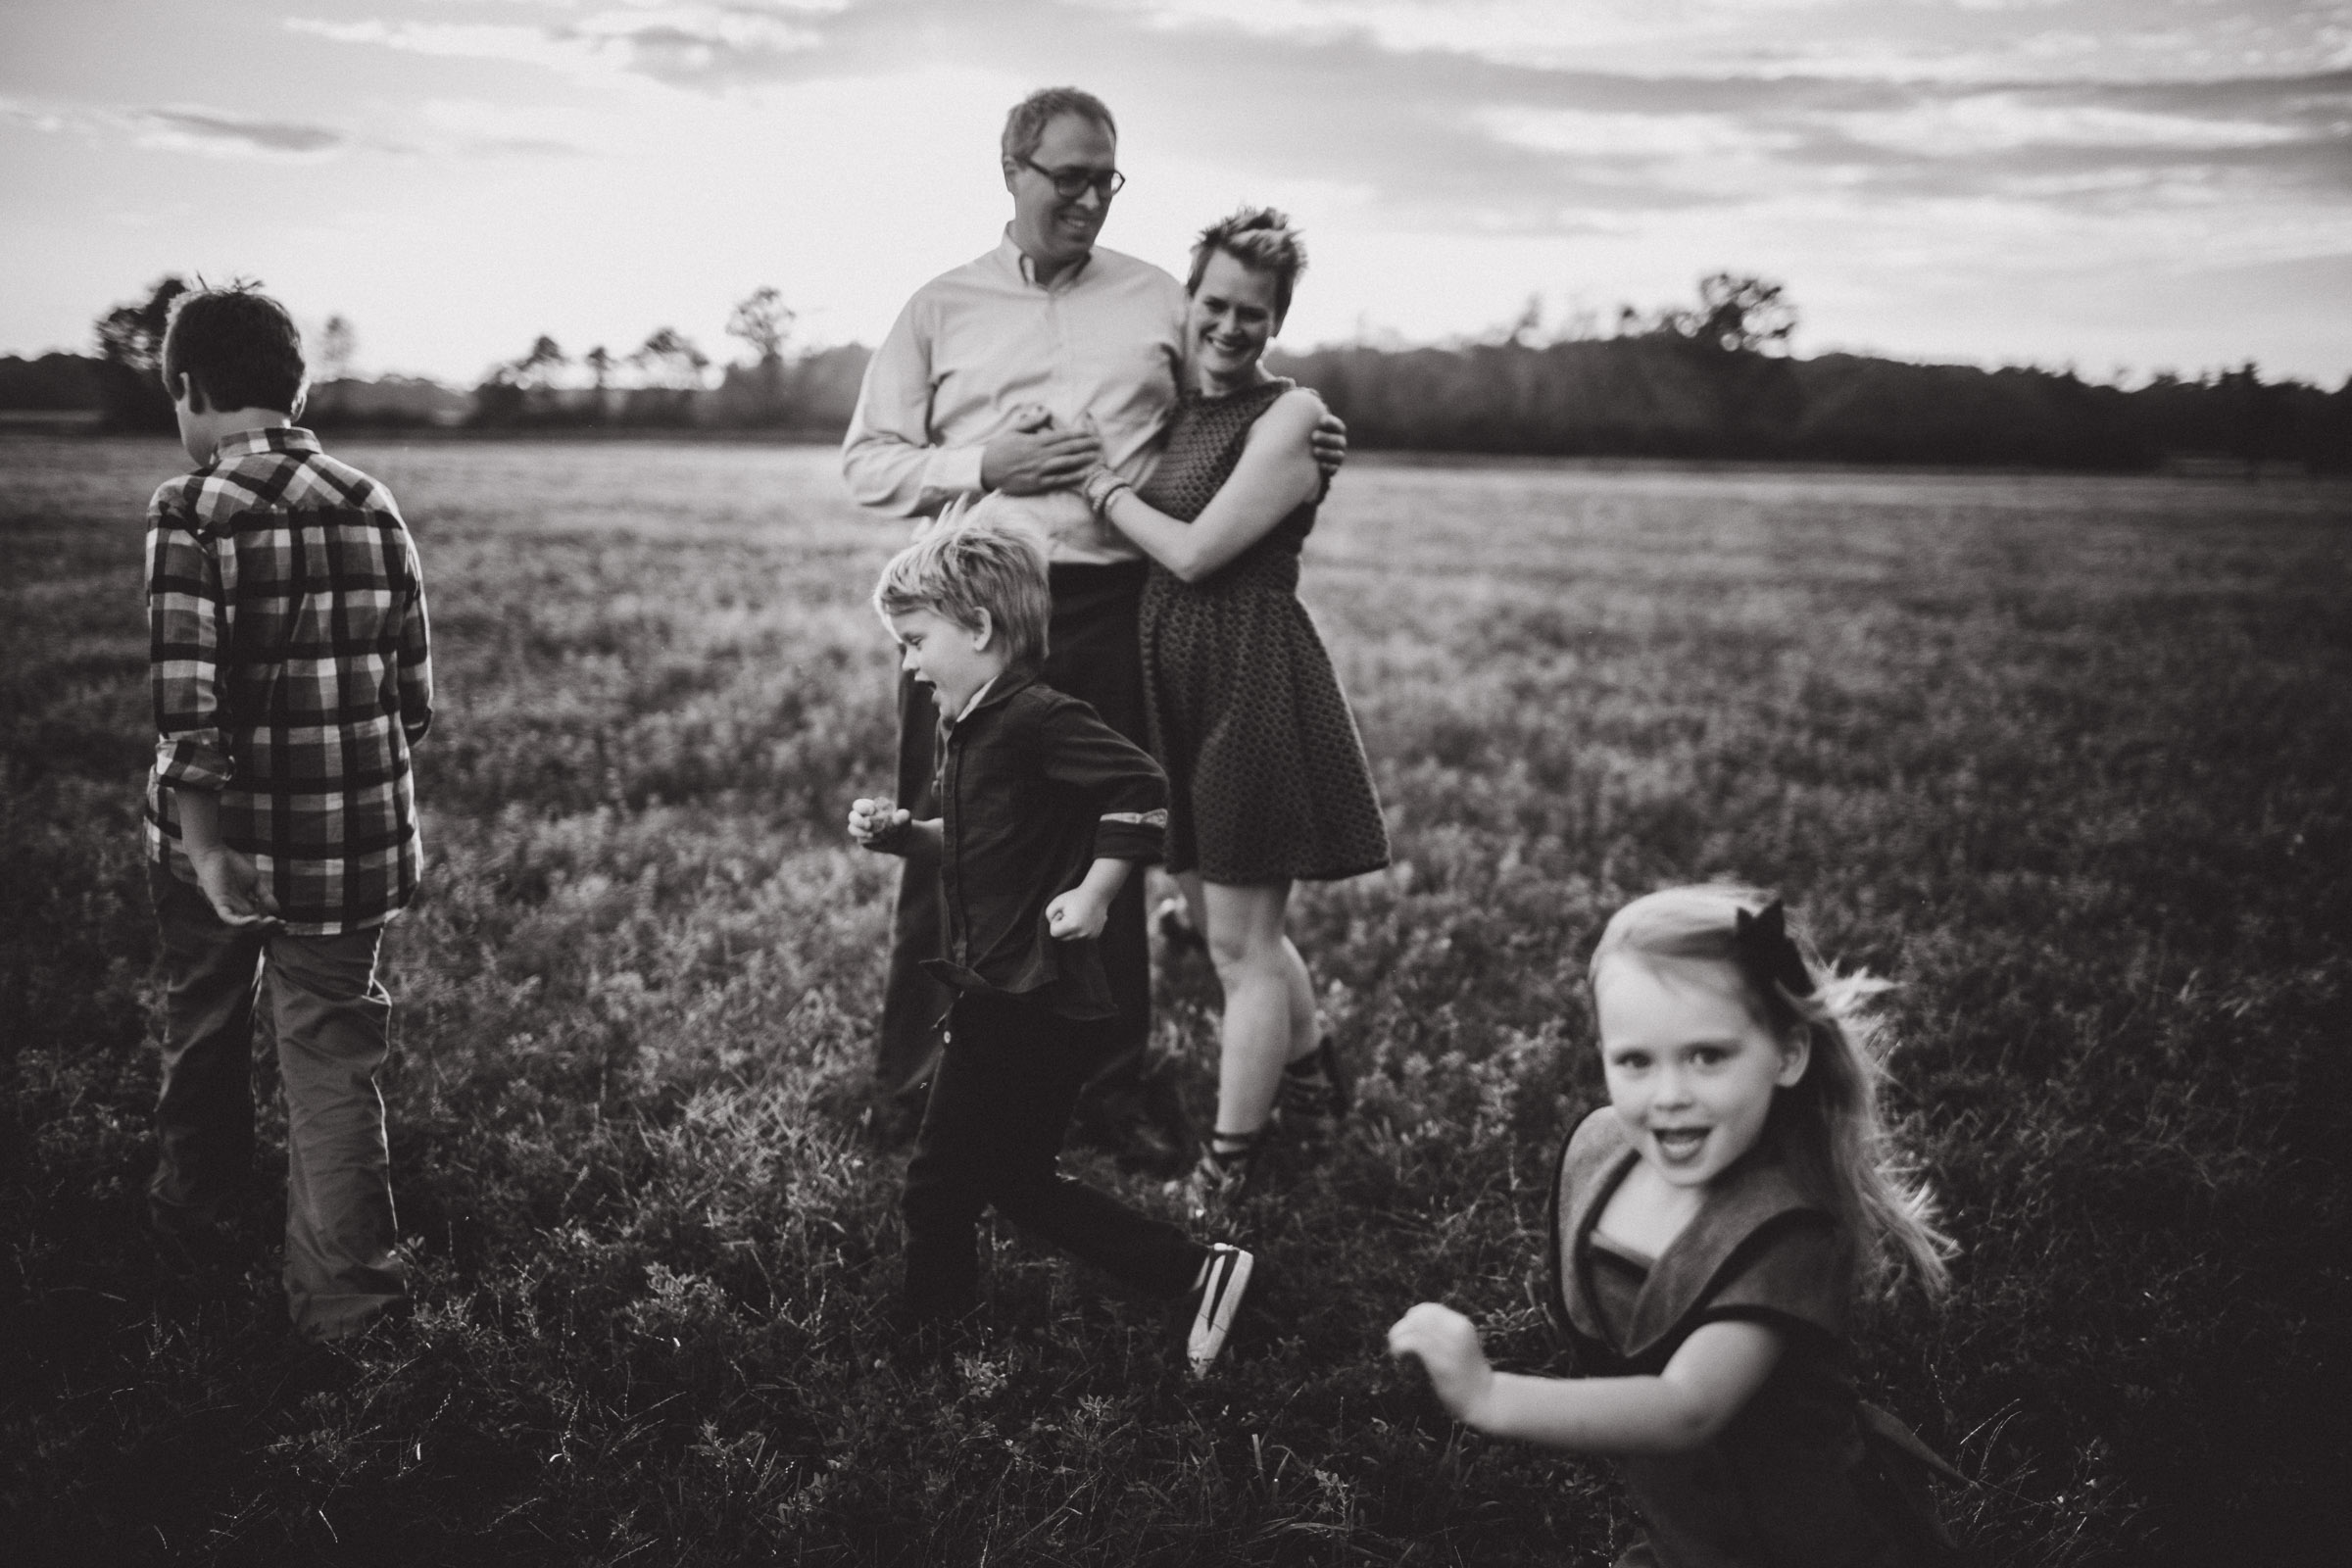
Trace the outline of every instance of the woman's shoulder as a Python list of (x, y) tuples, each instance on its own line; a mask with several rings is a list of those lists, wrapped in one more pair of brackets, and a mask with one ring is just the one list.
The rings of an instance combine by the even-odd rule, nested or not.
[(1271, 399), (1261, 420), (1270, 417), (1303, 418), (1310, 425), (1327, 412), (1319, 393), (1313, 388), (1301, 385), (1286, 377), (1273, 377), (1269, 384), (1280, 389)]
[(1278, 377), (1259, 390), (1265, 404), (1252, 419), (1249, 428), (1249, 439), (1304, 445), (1327, 410), (1316, 391)]

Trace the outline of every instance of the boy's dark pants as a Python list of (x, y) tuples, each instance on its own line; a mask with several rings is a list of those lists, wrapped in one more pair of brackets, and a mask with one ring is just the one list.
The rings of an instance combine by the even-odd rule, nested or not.
[[(1052, 612), (1045, 683), (1090, 704), (1106, 724), (1139, 746), (1148, 746), (1138, 621), (1147, 565), (1136, 562), (1108, 564), (1057, 564), (1051, 567)], [(920, 967), (943, 950), (938, 866), (929, 855), (908, 855), (902, 872), (876, 1061), (877, 1075), (893, 1093), (917, 1084), (930, 1071), (937, 1048), (934, 1025), (950, 1004), (952, 993)], [(1094, 1071), (1141, 1054), (1150, 1030), (1150, 967), (1143, 875), (1129, 876), (1110, 909), (1100, 946), (1119, 1018), (1101, 1033)], [(919, 819), (939, 814), (932, 793), (937, 716), (928, 688), (901, 676), (897, 802)]]
[(199, 1236), (249, 1176), (255, 1139), (252, 1053), (256, 1035), (275, 1041), (287, 1109), (288, 1180), (284, 1279), (293, 1325), (311, 1338), (331, 1338), (355, 1331), (407, 1298), (389, 1183), (384, 1111), (375, 1078), (387, 1055), (390, 999), (374, 973), (382, 927), (324, 937), (291, 936), (274, 927), (235, 927), (220, 921), (200, 890), (160, 867), (150, 867), (150, 888), (159, 926), (165, 998), (162, 1078), (156, 1119), (161, 1157), (147, 1192), (150, 1222), (165, 1234)]
[(1057, 1155), (1078, 1092), (1101, 1057), (1102, 1024), (1072, 1021), (1016, 999), (966, 993), (956, 997), (901, 1202), (906, 1228), (906, 1304), (917, 1322), (960, 1316), (974, 1305), (977, 1293), (977, 1220), (989, 1205), (1022, 1230), (1146, 1294), (1171, 1298), (1188, 1293), (1207, 1251), (1172, 1224), (1151, 1218), (1056, 1171)]

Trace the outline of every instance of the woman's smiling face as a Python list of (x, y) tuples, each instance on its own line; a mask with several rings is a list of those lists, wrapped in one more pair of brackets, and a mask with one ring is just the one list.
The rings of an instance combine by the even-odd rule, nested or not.
[(1802, 1039), (1786, 1048), (1748, 1007), (1737, 973), (1727, 964), (1700, 960), (1639, 958), (1620, 954), (1604, 961), (1593, 979), (1604, 1073), (1613, 1107), (1640, 1152), (1668, 1184), (1687, 1188), (1704, 1187), (1753, 1147), (1764, 1127), (1776, 1092), (1801, 1080), (1809, 1055)]
[(1230, 384), (1248, 377), (1280, 325), (1276, 315), (1277, 279), (1273, 272), (1251, 269), (1221, 249), (1208, 256), (1200, 283), (1192, 293), (1188, 320), (1196, 368), (1211, 382)]

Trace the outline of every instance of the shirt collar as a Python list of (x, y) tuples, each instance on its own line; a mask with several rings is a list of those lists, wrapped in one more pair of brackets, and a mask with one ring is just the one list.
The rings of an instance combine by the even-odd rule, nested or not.
[[(1786, 1163), (1772, 1139), (1763, 1139), (1711, 1185), (1705, 1204), (1656, 1259), (1640, 1294), (1619, 1353), (1637, 1359), (1652, 1351), (1704, 1299), (1710, 1286), (1749, 1236), (1786, 1214), (1809, 1211), (1835, 1219), (1834, 1203), (1810, 1190)], [(1561, 1269), (1577, 1268), (1577, 1250), (1597, 1221), (1601, 1208), (1640, 1154), (1614, 1112), (1604, 1107), (1593, 1115), (1591, 1135), (1573, 1139), (1561, 1164), (1558, 1200), (1564, 1219), (1551, 1243)], [(1608, 1344), (1612, 1338), (1579, 1289), (1566, 1293), (1570, 1319), (1587, 1337)]]
[(318, 437), (309, 429), (297, 426), (273, 426), (231, 432), (221, 437), (216, 448), (216, 461), (268, 452), (317, 453), (321, 450)]
[(1007, 222), (997, 253), (1016, 278), (1025, 286), (1049, 291), (1068, 288), (1075, 284), (1091, 265), (1092, 251), (1063, 270), (1051, 284), (1040, 284), (1035, 277), (1033, 260), (1014, 241)]
[(942, 730), (954, 730), (985, 707), (994, 707), (1035, 682), (1037, 675), (1033, 668), (1012, 667), (1004, 670), (978, 689), (960, 711), (952, 717), (941, 715)]
[(976, 690), (960, 710), (954, 716), (953, 723), (959, 723), (977, 710), (981, 704), (1003, 676), (992, 677)]

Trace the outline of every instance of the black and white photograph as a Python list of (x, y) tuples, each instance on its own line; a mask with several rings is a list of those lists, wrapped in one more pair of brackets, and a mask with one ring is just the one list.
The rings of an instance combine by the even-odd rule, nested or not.
[(0, 39), (0, 1560), (25, 1568), (1389, 1565), (1393, 1568), (2318, 1568), (2352, 1537), (2352, 0), (11, 0)]

